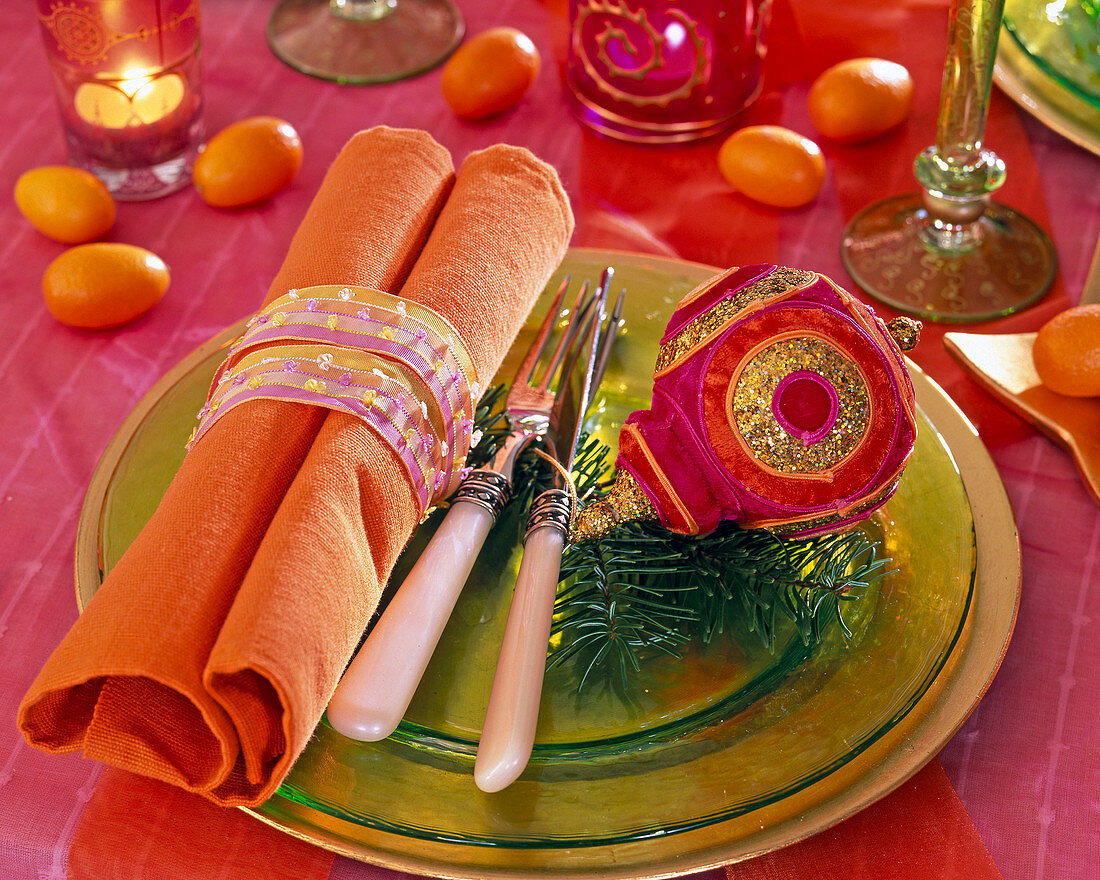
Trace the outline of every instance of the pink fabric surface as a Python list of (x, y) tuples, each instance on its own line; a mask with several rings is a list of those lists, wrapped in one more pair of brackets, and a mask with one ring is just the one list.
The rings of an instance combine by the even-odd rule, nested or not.
[[(673, 151), (641, 150), (601, 140), (580, 128), (568, 114), (555, 58), (563, 36), (553, 9), (533, 0), (461, 0), (470, 34), (501, 23), (530, 33), (546, 62), (533, 90), (514, 113), (475, 125), (455, 119), (439, 96), (439, 71), (380, 88), (347, 88), (307, 78), (276, 62), (265, 44), (264, 28), (274, 0), (204, 0), (204, 82), (210, 131), (250, 114), (279, 115), (295, 123), (305, 143), (305, 163), (294, 185), (266, 204), (230, 213), (209, 208), (190, 189), (152, 203), (122, 203), (110, 240), (137, 243), (158, 252), (172, 268), (172, 286), (163, 302), (146, 317), (118, 331), (91, 334), (60, 326), (46, 313), (39, 291), (41, 272), (64, 247), (43, 237), (20, 218), (9, 197), (0, 198), (0, 426), (0, 800), (0, 878), (64, 878), (70, 841), (100, 774), (99, 766), (79, 758), (43, 756), (25, 745), (14, 727), (15, 706), (45, 659), (76, 616), (72, 584), (72, 542), (82, 497), (100, 452), (130, 409), (159, 376), (200, 343), (243, 316), (261, 299), (328, 164), (351, 133), (374, 124), (426, 128), (460, 160), (469, 152), (501, 141), (527, 146), (558, 169), (578, 212), (577, 245), (639, 250), (724, 265), (765, 261), (811, 268), (846, 282), (836, 249), (843, 221), (857, 208), (847, 184), (854, 163), (878, 155), (882, 196), (912, 186), (906, 166), (894, 160), (889, 137), (875, 154), (833, 153), (823, 194), (806, 209), (779, 214), (748, 204), (729, 192), (714, 167), (718, 141)], [(1023, 551), (1023, 598), (1012, 644), (996, 680), (975, 712), (939, 758), (1005, 880), (1092, 880), (1100, 863), (1100, 513), (1081, 487), (1067, 454), (983, 397), (956, 373), (952, 394), (979, 423), (1016, 509)], [(995, 95), (987, 142), (1009, 160), (1005, 202), (1044, 214), (1060, 260), (1061, 295), (1076, 300), (1100, 230), (1100, 159), (1070, 144)], [(0, 182), (7, 193), (24, 169), (66, 160), (32, 2), (0, 4)], [(868, 47), (903, 60), (912, 49), (893, 17), (907, 16), (929, 28), (945, 28), (945, 0), (906, 0), (865, 25), (856, 2), (799, 4), (851, 37), (825, 43), (818, 54), (836, 60)], [(772, 89), (751, 113), (753, 121), (777, 121), (810, 133), (804, 102), (809, 69), (771, 70)], [(917, 105), (907, 130), (932, 136), (938, 80), (918, 82)], [(337, 857), (329, 876), (338, 880), (385, 880), (395, 873)], [(1014, 319), (1014, 329), (1033, 329), (1045, 313), (1042, 306)], [(795, 17), (778, 2), (776, 26), (791, 27)], [(802, 16), (798, 27), (814, 29), (812, 15)], [(629, 177), (644, 168), (645, 186)]]

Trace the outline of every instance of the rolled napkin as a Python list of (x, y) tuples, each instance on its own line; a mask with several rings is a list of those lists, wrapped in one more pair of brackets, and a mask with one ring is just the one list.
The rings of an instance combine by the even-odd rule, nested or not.
[[(352, 415), (297, 403), (257, 400), (225, 412), (190, 451), (160, 506), (39, 674), (20, 705), (19, 726), (30, 743), (51, 752), (83, 751), (85, 756), (178, 785), (225, 805), (259, 804), (273, 793), (307, 741), (376, 606), (395, 560), (422, 514), (406, 464), (376, 431)], [(266, 301), (315, 285), (350, 285), (391, 293), (435, 312), (457, 332), (482, 383), (493, 375), (537, 295), (565, 253), (573, 217), (554, 170), (520, 148), (497, 146), (468, 157), (456, 179), (447, 152), (424, 133), (377, 128), (354, 137), (335, 160), (293, 241)]]

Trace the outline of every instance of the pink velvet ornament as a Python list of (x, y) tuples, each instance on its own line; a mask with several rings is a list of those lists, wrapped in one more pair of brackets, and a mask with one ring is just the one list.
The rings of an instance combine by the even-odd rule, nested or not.
[(827, 278), (816, 273), (764, 264), (733, 269), (698, 287), (679, 304), (660, 343), (650, 409), (632, 413), (620, 432), (616, 483), (604, 499), (580, 512), (574, 531), (575, 540), (593, 539), (629, 519), (658, 519), (667, 529), (688, 535), (710, 532), (723, 520), (798, 536), (841, 530), (861, 520), (891, 497), (916, 437), (914, 391), (901, 352), (914, 346), (921, 325), (909, 319), (895, 319), (888, 328), (871, 310)]

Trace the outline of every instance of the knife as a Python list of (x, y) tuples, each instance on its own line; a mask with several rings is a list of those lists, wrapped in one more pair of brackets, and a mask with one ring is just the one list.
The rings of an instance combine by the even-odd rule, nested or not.
[[(541, 493), (532, 504), (524, 541), (524, 550), (489, 699), (474, 769), (475, 784), (484, 792), (498, 792), (512, 783), (527, 766), (533, 746), (562, 554), (573, 513), (573, 499), (559, 475), (557, 486)], [(595, 389), (594, 376), (610, 352), (623, 301), (621, 294), (607, 332), (601, 340), (596, 321), (573, 356), (580, 356), (582, 347), (588, 356), (580, 387), (574, 395), (572, 387), (565, 389), (555, 404), (546, 438), (547, 448), (566, 474), (570, 472), (585, 414)]]

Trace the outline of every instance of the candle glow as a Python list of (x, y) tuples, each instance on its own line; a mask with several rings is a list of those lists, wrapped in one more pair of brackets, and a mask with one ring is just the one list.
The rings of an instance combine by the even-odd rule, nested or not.
[(139, 70), (127, 70), (121, 79), (113, 81), (104, 80), (81, 83), (76, 90), (73, 101), (75, 111), (84, 121), (99, 127), (117, 130), (136, 126), (153, 124), (171, 115), (183, 102), (186, 95), (186, 86), (181, 76), (172, 72), (156, 77)]
[(116, 199), (140, 200), (159, 197), (186, 185), (203, 135), (200, 63), (200, 0), (36, 0), (46, 51), (54, 79), (70, 163), (98, 175)]

